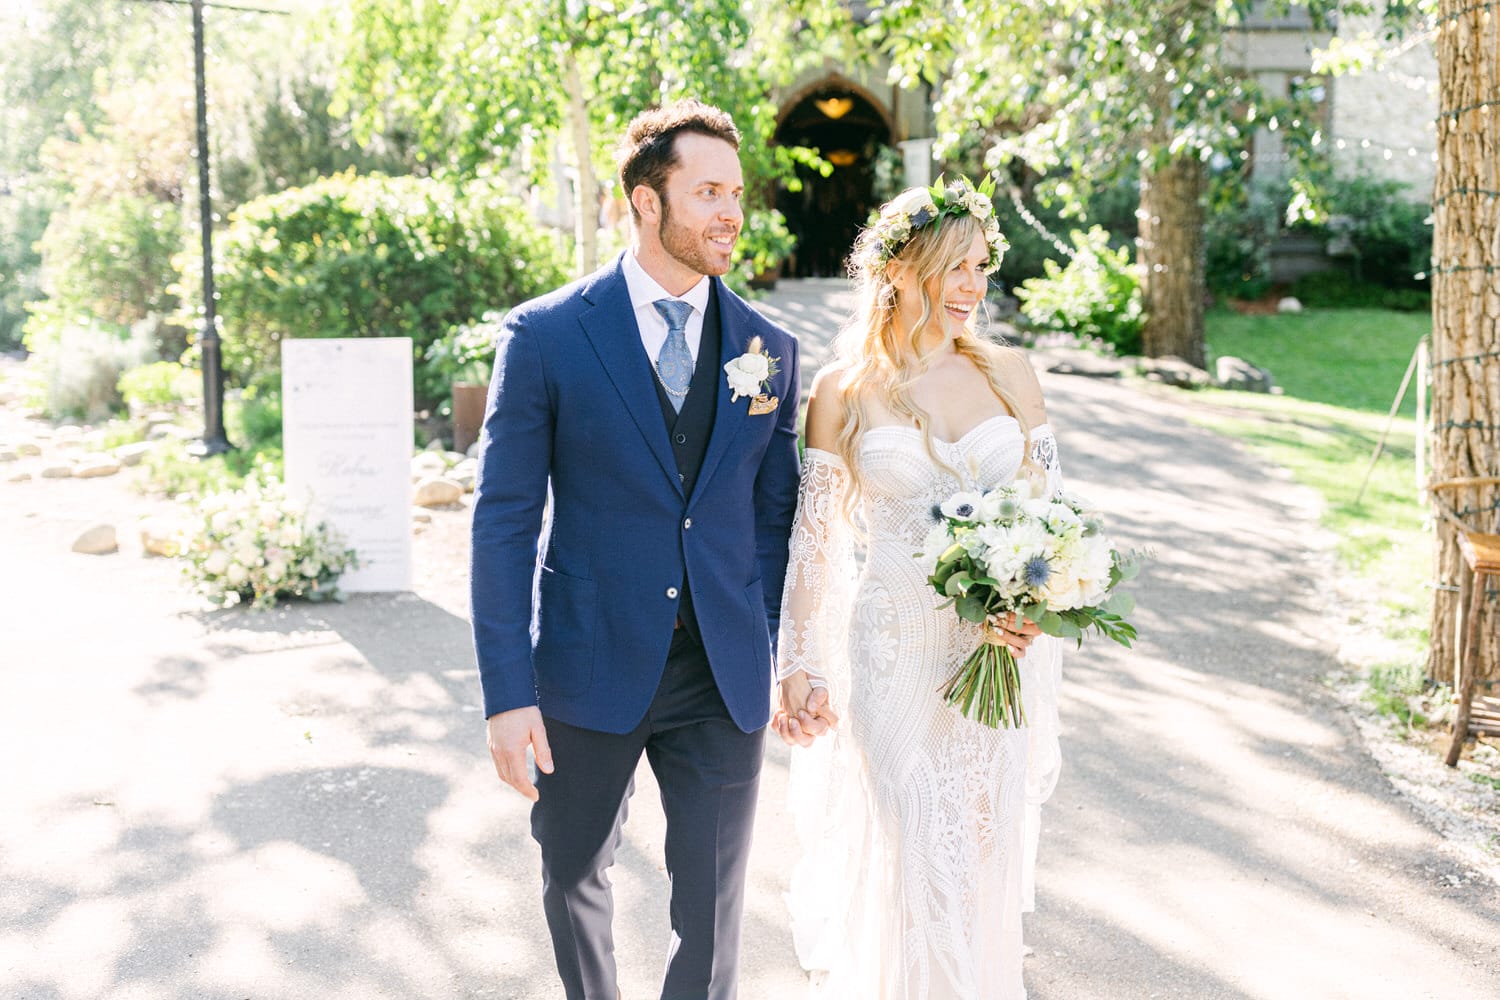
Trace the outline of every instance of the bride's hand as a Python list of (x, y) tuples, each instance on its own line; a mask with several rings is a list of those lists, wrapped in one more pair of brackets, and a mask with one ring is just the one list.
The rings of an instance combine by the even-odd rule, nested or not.
[(1042, 634), (1038, 625), (1029, 619), (1020, 619), (1014, 612), (1006, 615), (994, 615), (984, 625), (987, 641), (1008, 646), (1015, 658), (1021, 658), (1038, 635)]
[(779, 686), (780, 706), (770, 724), (787, 745), (810, 746), (816, 738), (837, 727), (838, 717), (829, 700), (829, 692), (826, 687), (813, 685), (804, 671), (799, 670), (782, 679)]

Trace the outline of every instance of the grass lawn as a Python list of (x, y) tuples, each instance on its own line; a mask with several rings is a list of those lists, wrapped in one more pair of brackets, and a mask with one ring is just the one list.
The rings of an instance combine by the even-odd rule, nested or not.
[[(1313, 310), (1298, 314), (1242, 315), (1227, 311), (1212, 311), (1207, 318), (1207, 340), (1211, 356), (1234, 355), (1268, 370), (1288, 396), (1350, 409), (1383, 413), (1388, 412), (1418, 341), (1431, 331), (1431, 314), (1367, 309)], [(1409, 388), (1401, 413), (1414, 415), (1414, 387)]]
[(1371, 665), (1372, 697), (1404, 715), (1405, 694), (1420, 688), (1424, 674), (1431, 572), (1430, 533), (1422, 526), (1426, 506), (1419, 502), (1415, 477), (1413, 386), (1359, 503), (1355, 501), (1393, 399), (1417, 341), (1431, 328), (1429, 316), (1371, 310), (1344, 310), (1269, 316), (1242, 316), (1220, 311), (1208, 315), (1207, 340), (1211, 356), (1236, 355), (1269, 370), (1286, 395), (1276, 396), (1206, 390), (1198, 422), (1239, 439), (1322, 494), (1325, 501), (1323, 523), (1337, 538), (1337, 556), (1371, 599), (1371, 622), (1389, 642), (1384, 660)]

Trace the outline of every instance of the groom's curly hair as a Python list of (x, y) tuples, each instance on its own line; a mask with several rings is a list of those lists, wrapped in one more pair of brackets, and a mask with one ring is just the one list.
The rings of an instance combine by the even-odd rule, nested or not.
[[(740, 133), (728, 113), (694, 99), (684, 99), (665, 106), (641, 112), (629, 124), (617, 150), (620, 180), (628, 201), (636, 186), (644, 184), (655, 190), (665, 205), (667, 176), (679, 162), (675, 146), (675, 138), (686, 131), (724, 140), (736, 150), (740, 148)], [(632, 202), (630, 208), (632, 218), (638, 221), (638, 212)]]

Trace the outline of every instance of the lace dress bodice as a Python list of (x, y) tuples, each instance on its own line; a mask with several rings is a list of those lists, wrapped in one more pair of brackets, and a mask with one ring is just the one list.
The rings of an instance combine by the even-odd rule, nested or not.
[[(814, 995), (842, 1000), (1022, 1000), (1020, 914), (1029, 907), (1040, 803), (1050, 794), (1058, 769), (1056, 698), (1060, 664), (1056, 640), (1040, 638), (1020, 662), (1028, 729), (998, 731), (964, 718), (941, 701), (938, 690), (982, 639), (979, 627), (958, 618), (928, 585), (917, 554), (935, 521), (934, 508), (958, 490), (986, 489), (1011, 481), (1022, 468), (1028, 441), (1016, 419), (996, 415), (952, 442), (933, 440), (934, 460), (917, 428), (890, 426), (868, 429), (859, 443), (862, 564), (856, 573), (856, 535), (841, 517), (850, 475), (836, 455), (807, 450), (782, 615), (780, 675), (803, 669), (815, 683), (827, 685), (845, 721), (838, 734), (794, 755), (790, 796), (806, 854), (793, 876), (792, 923), (800, 959), (814, 974)], [(1044, 424), (1030, 432), (1031, 456), (1053, 490), (1061, 488), (1053, 432)]]

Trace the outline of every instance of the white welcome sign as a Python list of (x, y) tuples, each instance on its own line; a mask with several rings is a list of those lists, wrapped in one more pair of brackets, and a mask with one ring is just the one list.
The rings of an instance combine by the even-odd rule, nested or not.
[(343, 574), (338, 586), (347, 592), (402, 591), (411, 589), (410, 465), (413, 437), (412, 341), (408, 338), (371, 339), (288, 339), (282, 341), (282, 389), (284, 468), (289, 497), (309, 500), (314, 517), (332, 524), (358, 553), (360, 566)]

